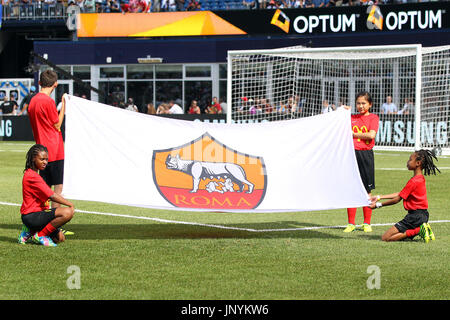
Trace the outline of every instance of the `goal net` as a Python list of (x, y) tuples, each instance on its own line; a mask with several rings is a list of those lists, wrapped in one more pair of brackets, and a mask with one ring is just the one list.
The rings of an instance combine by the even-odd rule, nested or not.
[(355, 113), (355, 96), (361, 91), (369, 91), (373, 99), (372, 111), (380, 116), (380, 126), (376, 139), (376, 149), (393, 150), (412, 150), (420, 148), (434, 148), (445, 153), (450, 153), (449, 138), (448, 134), (450, 114), (450, 46), (424, 48), (420, 45), (323, 48), (292, 47), (268, 50), (229, 51), (228, 55), (227, 122), (250, 122), (277, 121), (318, 115), (325, 112), (332, 112), (342, 105), (349, 105)]

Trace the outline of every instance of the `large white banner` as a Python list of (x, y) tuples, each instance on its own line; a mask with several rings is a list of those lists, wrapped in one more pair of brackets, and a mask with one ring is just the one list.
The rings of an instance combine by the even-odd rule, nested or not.
[(364, 206), (369, 204), (368, 196), (361, 182), (354, 152), (349, 111), (342, 110), (308, 118), (287, 121), (245, 124), (205, 123), (172, 119), (137, 113), (93, 102), (68, 95), (66, 109), (64, 196), (70, 199), (95, 201), (143, 207), (184, 210), (229, 211), (298, 211), (321, 210)]

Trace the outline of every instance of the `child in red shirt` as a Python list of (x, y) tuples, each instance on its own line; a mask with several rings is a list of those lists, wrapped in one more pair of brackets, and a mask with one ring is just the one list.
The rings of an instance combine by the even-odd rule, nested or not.
[[(23, 224), (21, 232), (18, 238), (19, 244), (25, 244), (31, 239), (35, 242), (47, 246), (56, 246), (56, 243), (61, 242), (65, 240), (65, 236), (58, 228), (71, 220), (74, 214), (74, 207), (72, 203), (53, 191), (38, 173), (39, 170), (44, 170), (48, 163), (48, 151), (46, 147), (42, 145), (36, 144), (30, 148), (27, 154), (26, 161), (22, 183), (23, 202), (20, 210)], [(50, 209), (49, 204), (49, 199), (68, 207), (60, 207)]]
[[(358, 113), (351, 116), (351, 123), (353, 135), (354, 149), (360, 175), (362, 182), (370, 197), (372, 191), (375, 187), (375, 180), (374, 157), (373, 149), (377, 132), (379, 128), (379, 116), (370, 112), (373, 102), (371, 95), (367, 92), (359, 92), (356, 97), (356, 108)], [(356, 218), (357, 208), (347, 208), (348, 224), (343, 232), (353, 232), (356, 228)], [(362, 226), (364, 232), (372, 232), (371, 223), (372, 209), (366, 206), (362, 208), (363, 212), (364, 222)], [(351, 107), (345, 107), (348, 109)]]
[[(435, 241), (435, 237), (428, 222), (429, 217), (426, 187), (424, 175), (428, 175), (431, 173), (436, 174), (436, 171), (440, 172), (438, 168), (434, 165), (433, 158), (438, 160), (432, 151), (422, 149), (411, 154), (407, 163), (407, 168), (415, 173), (407, 183), (403, 189), (398, 193), (386, 195), (379, 195), (372, 198), (371, 208), (379, 208), (383, 206), (393, 205), (399, 202), (403, 199), (403, 203), (404, 207), (408, 212), (404, 219), (397, 223), (385, 232), (382, 237), (382, 241), (398, 241), (407, 238), (412, 238), (418, 234), (427, 243), (430, 239)], [(390, 199), (383, 202), (376, 202), (381, 199)]]

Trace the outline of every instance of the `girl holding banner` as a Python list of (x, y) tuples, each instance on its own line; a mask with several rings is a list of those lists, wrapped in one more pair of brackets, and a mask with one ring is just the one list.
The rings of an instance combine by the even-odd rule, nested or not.
[[(351, 115), (351, 122), (353, 134), (353, 139), (356, 157), (361, 178), (366, 190), (370, 196), (371, 190), (375, 189), (374, 160), (373, 148), (375, 143), (375, 139), (379, 126), (379, 117), (375, 114), (369, 112), (374, 102), (369, 92), (360, 92), (356, 97), (356, 107), (359, 114)], [(348, 225), (343, 231), (347, 233), (355, 230), (355, 220), (357, 208), (347, 208), (348, 220)], [(363, 210), (364, 221), (363, 226), (363, 232), (373, 232), (370, 224), (372, 212), (371, 207), (365, 206)], [(347, 105), (346, 109), (351, 109)]]

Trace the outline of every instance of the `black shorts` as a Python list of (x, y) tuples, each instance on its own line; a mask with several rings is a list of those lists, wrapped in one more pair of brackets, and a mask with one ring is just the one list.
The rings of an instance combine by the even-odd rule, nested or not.
[(373, 150), (355, 150), (355, 153), (360, 174), (361, 179), (364, 186), (367, 192), (369, 193), (375, 188), (374, 159), (374, 155)]
[(428, 222), (429, 216), (429, 212), (425, 209), (420, 209), (418, 210), (410, 210), (403, 220), (402, 220), (394, 225), (398, 230), (401, 233), (405, 233), (407, 229), (408, 230), (410, 229), (414, 229), (418, 227), (424, 223)]
[(63, 184), (64, 166), (64, 160), (59, 160), (55, 161), (49, 162), (44, 170), (39, 172), (40, 175), (44, 180), (47, 184), (47, 185), (51, 187), (51, 186)]
[[(50, 209), (38, 212), (28, 213), (30, 214), (21, 215), (22, 221), (30, 230), (32, 234), (33, 233), (40, 231), (49, 223), (55, 218), (55, 214), (56, 208)], [(50, 235), (51, 239), (56, 237), (60, 230), (58, 229)]]

